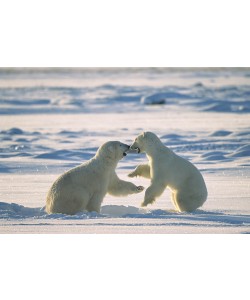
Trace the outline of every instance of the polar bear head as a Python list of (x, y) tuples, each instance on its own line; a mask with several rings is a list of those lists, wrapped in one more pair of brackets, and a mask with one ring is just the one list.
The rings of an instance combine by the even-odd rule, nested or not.
[(101, 157), (112, 161), (117, 162), (127, 155), (126, 152), (129, 150), (130, 146), (122, 143), (118, 141), (111, 141), (104, 143), (98, 150), (96, 155), (97, 157)]
[(136, 138), (133, 143), (130, 147), (131, 150), (136, 150), (138, 154), (139, 153), (148, 152), (149, 148), (150, 148), (156, 143), (160, 141), (159, 139), (154, 133), (150, 132), (143, 132), (143, 133), (136, 137)]

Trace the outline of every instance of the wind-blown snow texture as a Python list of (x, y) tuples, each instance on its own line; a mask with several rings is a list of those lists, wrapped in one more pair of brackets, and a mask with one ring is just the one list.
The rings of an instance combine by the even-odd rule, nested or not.
[[(4, 69), (0, 69), (0, 199), (0, 232), (4, 233), (19, 232), (144, 233), (222, 233), (250, 233), (250, 69), (160, 69)], [(143, 129), (155, 132), (165, 144), (178, 154), (194, 163), (201, 171), (207, 183), (209, 196), (205, 206), (193, 213), (175, 213), (167, 190), (156, 203), (146, 209), (139, 208), (144, 193), (128, 197), (116, 198), (107, 195), (104, 200), (101, 213), (80, 213), (75, 216), (57, 215), (47, 215), (44, 210), (46, 194), (54, 179), (63, 172), (91, 158), (102, 143), (108, 140), (120, 140), (129, 144)], [(139, 163), (146, 160), (145, 155), (130, 154), (119, 163), (117, 172), (122, 179)], [(138, 178), (130, 180), (148, 187), (149, 181), (145, 179)]]

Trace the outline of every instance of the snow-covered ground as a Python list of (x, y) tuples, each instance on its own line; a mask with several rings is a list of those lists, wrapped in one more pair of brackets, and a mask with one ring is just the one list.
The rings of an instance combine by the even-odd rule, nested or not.
[[(250, 233), (250, 69), (73, 69), (17, 69), (0, 69), (0, 233)], [(154, 131), (168, 147), (193, 163), (201, 170), (207, 184), (209, 196), (207, 201), (202, 208), (193, 213), (176, 213), (171, 203), (169, 191), (166, 190), (158, 201), (145, 209), (140, 207), (143, 197), (143, 193), (126, 197), (117, 198), (107, 195), (104, 200), (101, 213), (82, 213), (74, 216), (58, 215), (47, 215), (43, 209), (47, 192), (53, 181), (61, 173), (91, 158), (102, 143), (109, 140), (119, 140), (128, 144), (140, 133), (145, 130)], [(119, 163), (117, 173), (123, 179), (137, 164), (146, 160), (145, 155), (129, 154)], [(145, 187), (149, 186), (149, 181), (141, 178), (129, 179)]]

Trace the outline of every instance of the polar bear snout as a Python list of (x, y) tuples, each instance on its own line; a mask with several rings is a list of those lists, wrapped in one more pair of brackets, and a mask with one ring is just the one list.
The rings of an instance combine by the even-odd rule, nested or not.
[(139, 154), (141, 151), (139, 147), (135, 147), (134, 150)]
[(128, 151), (129, 151), (130, 147), (129, 145), (121, 143), (120, 146), (121, 147), (123, 152), (123, 156), (126, 156)]
[(135, 152), (139, 154), (141, 152), (140, 148), (136, 145), (135, 144), (135, 143), (131, 145), (129, 149), (129, 152)]

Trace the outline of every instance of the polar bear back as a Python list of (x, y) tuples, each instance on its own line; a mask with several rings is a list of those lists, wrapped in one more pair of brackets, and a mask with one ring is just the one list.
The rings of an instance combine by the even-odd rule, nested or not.
[(68, 171), (62, 175), (55, 181), (54, 186), (59, 189), (63, 194), (64, 190), (68, 190), (70, 185), (73, 189), (74, 188), (79, 185), (84, 188), (87, 188), (90, 195), (96, 188), (96, 187), (100, 181), (105, 184), (104, 189), (108, 185), (108, 181), (109, 177), (107, 176), (107, 172), (109, 173), (115, 170), (108, 170), (100, 167), (97, 161), (92, 159), (88, 162), (72, 169)]
[(179, 190), (185, 188), (186, 193), (193, 193), (195, 189), (198, 193), (207, 194), (206, 186), (203, 178), (200, 172), (192, 163), (185, 159), (179, 156), (166, 147), (165, 150), (161, 149), (159, 155), (150, 160), (152, 167), (152, 175), (153, 177), (155, 172), (160, 177), (159, 180), (164, 180), (168, 188), (174, 191)]

